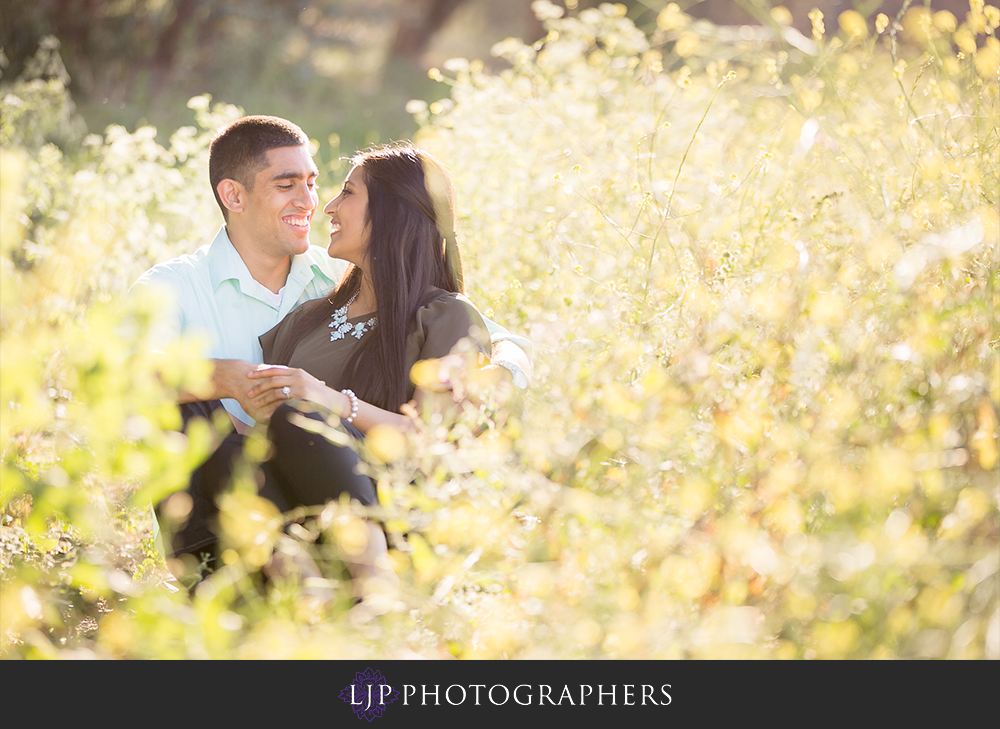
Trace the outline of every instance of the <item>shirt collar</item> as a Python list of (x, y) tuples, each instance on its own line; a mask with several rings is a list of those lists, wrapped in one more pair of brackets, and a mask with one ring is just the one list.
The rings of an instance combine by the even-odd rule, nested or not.
[(280, 313), (281, 317), (286, 315), (296, 304), (310, 285), (316, 282), (321, 286), (318, 291), (313, 291), (312, 296), (316, 296), (333, 287), (335, 282), (329, 278), (323, 267), (316, 259), (316, 248), (311, 248), (306, 252), (300, 255), (293, 256), (289, 274), (286, 280)]
[(236, 280), (241, 290), (248, 295), (261, 285), (254, 280), (243, 260), (229, 238), (227, 228), (223, 224), (209, 249), (208, 256), (209, 270), (211, 282), (214, 290), (223, 282), (230, 280)]
[[(208, 257), (210, 279), (214, 290), (224, 281), (235, 280), (243, 294), (262, 300), (260, 295), (264, 287), (253, 278), (243, 260), (229, 238), (227, 228), (223, 225), (209, 248)], [(301, 255), (293, 256), (289, 273), (285, 283), (282, 310), (289, 310), (297, 301), (311, 281), (318, 275), (328, 280), (322, 267), (313, 260), (310, 251)]]
[(317, 272), (322, 273), (321, 269), (310, 260), (310, 256), (307, 254), (293, 256), (288, 276), (286, 280), (286, 287), (295, 288), (304, 288)]

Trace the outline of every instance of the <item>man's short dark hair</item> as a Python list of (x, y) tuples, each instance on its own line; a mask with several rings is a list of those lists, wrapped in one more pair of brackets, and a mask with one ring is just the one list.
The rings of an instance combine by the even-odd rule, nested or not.
[(234, 179), (252, 192), (256, 174), (267, 165), (267, 152), (273, 149), (308, 145), (309, 139), (300, 127), (280, 117), (256, 115), (244, 117), (232, 123), (217, 133), (211, 143), (209, 153), (209, 173), (213, 192), (226, 220), (228, 220), (228, 210), (222, 203), (217, 190), (219, 182), (225, 179)]

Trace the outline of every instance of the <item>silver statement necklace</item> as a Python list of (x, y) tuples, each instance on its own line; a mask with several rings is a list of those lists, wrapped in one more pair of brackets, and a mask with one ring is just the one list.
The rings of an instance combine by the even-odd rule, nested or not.
[(347, 322), (348, 316), (348, 309), (358, 296), (360, 292), (360, 288), (350, 299), (345, 305), (337, 309), (331, 316), (332, 320), (328, 326), (333, 330), (330, 337), (330, 341), (336, 341), (342, 339), (348, 334), (352, 335), (359, 340), (368, 332), (374, 329), (377, 324), (377, 317), (373, 317), (366, 321), (352, 325)]

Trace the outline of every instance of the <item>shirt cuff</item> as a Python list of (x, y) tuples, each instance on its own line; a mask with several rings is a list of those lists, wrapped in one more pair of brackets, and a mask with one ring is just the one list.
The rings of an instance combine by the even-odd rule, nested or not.
[(522, 336), (510, 333), (508, 330), (489, 319), (484, 318), (490, 337), (492, 343), (503, 341), (510, 341), (515, 344), (523, 350), (530, 361), (533, 353), (533, 346), (530, 340)]
[(519, 367), (515, 364), (504, 360), (494, 360), (492, 364), (503, 367), (511, 373), (515, 386), (519, 389), (524, 390), (528, 387), (528, 379), (526, 373)]

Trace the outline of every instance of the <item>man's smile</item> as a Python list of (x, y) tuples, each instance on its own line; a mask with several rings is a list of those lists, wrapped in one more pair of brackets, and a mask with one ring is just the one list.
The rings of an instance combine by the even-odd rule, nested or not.
[(282, 219), (285, 223), (304, 232), (308, 232), (310, 227), (310, 216), (287, 216)]

